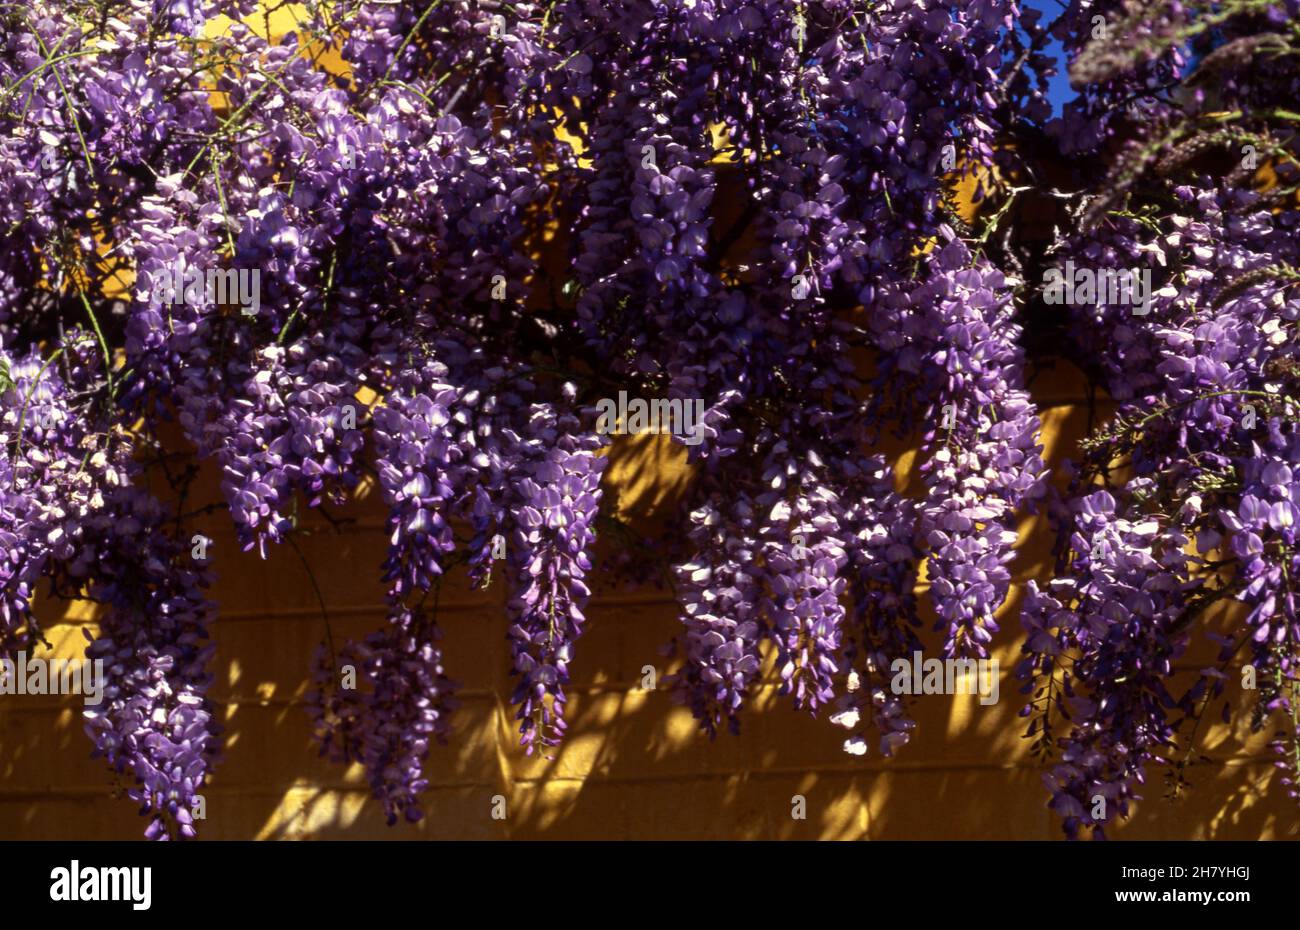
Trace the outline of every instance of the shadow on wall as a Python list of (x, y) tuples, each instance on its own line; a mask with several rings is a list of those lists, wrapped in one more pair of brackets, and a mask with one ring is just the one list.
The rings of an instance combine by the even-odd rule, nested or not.
[[(672, 670), (660, 650), (679, 630), (669, 590), (621, 588), (616, 578), (596, 577), (587, 630), (575, 650), (567, 740), (550, 760), (523, 756), (512, 708), (503, 583), (472, 592), (461, 569), (445, 580), (440, 612), (448, 674), (462, 683), (451, 739), (430, 752), (424, 822), (388, 828), (360, 770), (333, 765), (315, 754), (302, 705), (311, 653), (329, 625), (335, 641), (363, 636), (385, 622), (380, 567), (386, 543), (383, 510), (372, 492), (328, 520), (306, 513), (296, 546), (274, 546), (266, 560), (239, 551), (223, 512), (200, 519), (195, 529), (211, 538), (219, 611), (213, 696), (226, 729), (226, 754), (205, 792), (208, 813), (199, 834), (207, 838), (612, 838), (807, 839), (1054, 838), (1061, 835), (1017, 714), (1023, 699), (1010, 676), (1018, 651), (1020, 583), (1051, 576), (1045, 520), (1030, 516), (1022, 526), (1014, 595), (1000, 613), (994, 654), (1001, 662), (1000, 701), (984, 707), (974, 695), (917, 697), (913, 741), (890, 759), (849, 756), (840, 749), (844, 731), (800, 711), (779, 695), (771, 657), (742, 720), (742, 733), (710, 741), (665, 690), (640, 687), (649, 670), (659, 679)], [(79, 697), (10, 696), (0, 697), (0, 837), (138, 839), (145, 824), (101, 761), (93, 759), (81, 726)], [(1149, 769), (1146, 798), (1115, 838), (1295, 838), (1297, 814), (1280, 790), (1262, 736), (1250, 737), (1247, 701), (1238, 701), (1230, 723), (1209, 725), (1186, 773), (1194, 788), (1180, 800), (1166, 803), (1163, 769)], [(663, 525), (689, 484), (682, 450), (649, 436), (619, 440), (607, 482), (624, 515), (641, 528)], [(1035, 380), (1049, 461), (1060, 462), (1088, 427), (1081, 377), (1066, 365)], [(84, 647), (83, 627), (93, 626), (92, 604), (75, 603), (47, 631), (57, 657), (78, 657)], [(900, 486), (908, 485), (914, 453), (903, 444), (883, 451), (901, 464)], [(219, 500), (214, 473), (206, 467), (193, 499)], [(1209, 662), (1203, 646), (1180, 663), (1189, 676)], [(504, 819), (493, 819), (496, 798), (504, 799)], [(793, 817), (801, 795), (806, 819)]]

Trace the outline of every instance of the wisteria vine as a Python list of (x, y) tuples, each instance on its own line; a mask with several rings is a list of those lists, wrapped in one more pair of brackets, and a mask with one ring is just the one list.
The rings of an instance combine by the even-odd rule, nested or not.
[[(547, 754), (563, 742), (569, 674), (597, 564), (671, 581), (681, 609), (671, 688), (708, 734), (735, 729), (771, 655), (782, 695), (848, 729), (847, 753), (893, 755), (916, 727), (889, 671), (929, 640), (949, 659), (986, 659), (1009, 595), (1021, 517), (1043, 513), (1056, 538), (1050, 574), (1031, 580), (1020, 612), (1025, 720), (1066, 834), (1100, 836), (1127, 813), (1156, 765), (1181, 789), (1201, 719), (1247, 669), (1256, 683), (1251, 729), (1270, 729), (1284, 792), (1300, 796), (1300, 621), (1295, 610), (1300, 514), (1300, 0), (1072, 0), (1052, 22), (1011, 0), (329, 0), (296, 4), (282, 29), (252, 0), (33, 0), (0, 8), (0, 658), (44, 644), (39, 601), (91, 598), (103, 609), (86, 657), (105, 660), (105, 702), (86, 712), (86, 731), (161, 839), (194, 836), (193, 805), (219, 756), (220, 732), (210, 701), (210, 567), (194, 554), (163, 437), (179, 431), (190, 455), (214, 462), (239, 543), (260, 553), (295, 538), (298, 508), (341, 504), (372, 479), (388, 512), (386, 625), (361, 641), (321, 642), (308, 706), (322, 753), (361, 765), (390, 822), (419, 819), (429, 753), (455, 720), (454, 645), (444, 653), (436, 612), (443, 577), (463, 565), (476, 585), (503, 584), (522, 748)], [(599, 404), (621, 393), (700, 413), (689, 430), (673, 429), (693, 477), (673, 532), (643, 555), (603, 554), (597, 536), (628, 534), (601, 486), (613, 441)], [(1115, 407), (1055, 474), (1047, 466), (1029, 381), (1045, 358), (1067, 355)], [(906, 489), (879, 444), (896, 437), (918, 449), (920, 488)], [(1199, 636), (1218, 649), (1217, 665), (1189, 672), (1178, 665)], [(1074, 97), (1054, 116), (1046, 88), (1058, 69), (1068, 72)], [(1063, 268), (1094, 275), (1086, 295), (1053, 290)]]

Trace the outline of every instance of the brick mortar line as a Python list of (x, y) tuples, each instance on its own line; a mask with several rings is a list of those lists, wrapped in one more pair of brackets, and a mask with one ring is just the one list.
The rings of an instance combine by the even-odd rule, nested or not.
[[(217, 630), (221, 624), (267, 622), (278, 620), (319, 620), (321, 615), (320, 607), (277, 607), (261, 610), (245, 608), (223, 611), (218, 600), (216, 614), (212, 627)], [(616, 595), (605, 595), (597, 593), (592, 596), (588, 607), (589, 621), (594, 621), (602, 611), (631, 607), (658, 608), (679, 606), (674, 598), (655, 595), (640, 596)], [(374, 604), (347, 605), (327, 607), (331, 616), (360, 616), (373, 615), (382, 621), (389, 608), (382, 601)], [(444, 601), (438, 610), (460, 615), (473, 610), (499, 606), (493, 599)], [(74, 630), (99, 623), (97, 619), (71, 620), (61, 618), (46, 623), (42, 628), (46, 633), (65, 628)], [(1013, 574), (1009, 585), (1013, 590), (1023, 588), (1030, 580), (1039, 580), (1039, 573), (1028, 569)], [(931, 586), (926, 580), (914, 586), (913, 594), (925, 595)]]
[[(54, 698), (73, 697), (77, 695), (0, 695), (0, 720), (8, 713), (29, 713), (59, 711), (87, 706), (76, 702), (68, 703)], [(647, 692), (630, 683), (571, 682), (566, 687), (566, 693), (572, 695), (578, 694), (590, 697), (611, 694), (628, 696), (645, 695), (647, 700), (652, 695), (671, 696), (671, 689), (662, 688)], [(209, 699), (214, 705), (224, 707), (256, 706), (264, 708), (306, 706), (306, 701), (299, 698), (261, 698), (240, 693), (217, 697), (212, 696), (210, 688)], [(774, 672), (754, 681), (751, 692), (755, 699), (777, 693), (783, 683), (778, 674)], [(503, 693), (495, 688), (476, 687), (459, 689), (453, 693), (457, 698), (496, 699)], [(1204, 662), (1172, 665), (1174, 673), (1193, 673), (1204, 667)], [(38, 699), (27, 701), (22, 708), (5, 706), (20, 697)], [(974, 697), (970, 694), (948, 695), (911, 695), (915, 697)], [(1001, 676), (1009, 684), (1015, 685), (1016, 680), (1008, 673)], [(513, 691), (513, 685), (507, 682), (507, 691)], [(757, 714), (767, 711), (753, 708)], [(775, 694), (779, 700), (786, 695)], [(1016, 702), (1016, 706), (1023, 706), (1021, 702)]]
[[(321, 619), (320, 607), (276, 607), (265, 610), (247, 609), (223, 611), (218, 600), (213, 629), (219, 624), (233, 622), (248, 623), (262, 620), (269, 621), (278, 619), (299, 620)], [(612, 595), (594, 595), (590, 603), (590, 611), (598, 612), (606, 608), (675, 606), (677, 602), (671, 598), (652, 596), (644, 597)], [(327, 607), (330, 616), (359, 616), (372, 615), (382, 621), (388, 611), (388, 605), (382, 602), (371, 604), (347, 605)], [(496, 599), (484, 597), (480, 600), (443, 600), (438, 610), (458, 614), (474, 610), (501, 606)], [(41, 629), (46, 632), (52, 632), (61, 628), (77, 629), (99, 623), (97, 619), (72, 620), (61, 618), (46, 623)]]
[[(957, 763), (916, 761), (908, 763), (892, 762), (888, 765), (824, 765), (797, 767), (740, 769), (707, 774), (643, 773), (638, 775), (616, 776), (601, 779), (603, 784), (673, 781), (709, 781), (751, 778), (771, 778), (813, 774), (848, 775), (863, 773), (873, 774), (951, 772), (973, 772), (977, 771), (1039, 773), (1048, 771), (1050, 767), (1033, 764), (1005, 764), (970, 762)], [(601, 776), (594, 772), (585, 776), (556, 775), (543, 777), (519, 775), (515, 779), (517, 783), (540, 784), (559, 781), (586, 784)], [(1264, 766), (1273, 767), (1273, 755), (1265, 754), (1221, 760), (1221, 767)]]
[[(557, 774), (542, 776), (514, 774), (509, 786), (543, 787), (550, 784), (611, 786), (643, 784), (732, 782), (738, 780), (771, 779), (810, 775), (862, 775), (997, 772), (1030, 774), (1044, 772), (1046, 768), (1036, 765), (1005, 765), (977, 763), (914, 763), (885, 766), (815, 766), (728, 770), (711, 773), (645, 773), (608, 776), (596, 771), (580, 776)], [(282, 797), (295, 792), (370, 794), (370, 788), (363, 784), (320, 782), (276, 788), (259, 783), (221, 785), (219, 769), (216, 784), (208, 785), (202, 794)], [(0, 785), (0, 803), (27, 798), (50, 800), (62, 797), (110, 797), (106, 788), (73, 784), (53, 790), (20, 786)], [(467, 781), (447, 783), (430, 782), (429, 791), (499, 790), (502, 786), (496, 781)], [(1223, 768), (1263, 767), (1272, 768), (1272, 756), (1265, 755), (1222, 761)]]

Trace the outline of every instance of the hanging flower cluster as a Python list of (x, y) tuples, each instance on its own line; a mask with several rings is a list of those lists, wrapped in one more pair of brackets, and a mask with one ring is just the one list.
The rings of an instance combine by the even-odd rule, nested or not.
[[(340, 504), (370, 475), (388, 511), (387, 624), (359, 642), (322, 642), (309, 705), (322, 752), (361, 764), (390, 821), (419, 819), (429, 753), (454, 721), (454, 648), (444, 656), (436, 613), (442, 576), (463, 563), (476, 585), (504, 584), (521, 746), (547, 753), (563, 741), (569, 668), (583, 628), (599, 533), (629, 538), (601, 488), (610, 437), (597, 405), (621, 394), (651, 399), (691, 462), (693, 479), (675, 530), (652, 547), (681, 604), (672, 688), (707, 733), (736, 728), (769, 653), (794, 704), (846, 728), (849, 754), (899, 751), (915, 726), (890, 667), (920, 650), (930, 614), (944, 658), (986, 659), (1008, 594), (1019, 519), (1042, 511), (1056, 532), (1054, 571), (1031, 582), (1022, 608), (1024, 713), (1066, 833), (1099, 835), (1127, 814), (1153, 764), (1181, 779), (1201, 718), (1247, 668), (1257, 685), (1253, 729), (1271, 728), (1285, 791), (1300, 793), (1300, 626), (1293, 587), (1300, 574), (1300, 199), (1300, 0), (1157, 3), (1073, 0), (1051, 24), (1012, 0), (328, 0), (296, 6), (291, 31), (268, 39), (267, 17), (246, 0), (36, 0), (0, 10), (0, 657), (43, 643), (34, 599), (89, 597), (105, 608), (87, 657), (105, 661), (105, 702), (87, 712), (86, 730), (161, 839), (194, 835), (193, 804), (217, 759), (220, 733), (209, 702), (209, 575), (158, 436), (166, 423), (220, 471), (225, 506), (247, 550), (293, 541), (298, 507)], [(1068, 354), (1119, 407), (1056, 477), (1046, 468), (1028, 379), (1048, 354)], [(877, 444), (887, 432), (915, 440), (923, 489), (906, 496)], [(1181, 676), (1175, 665), (1197, 635), (1219, 646), (1219, 665)], [(1055, 118), (1045, 88), (1066, 67), (1076, 95)], [(558, 227), (561, 271), (537, 262), (538, 244)], [(647, 577), (646, 557), (621, 551), (609, 566)], [(1235, 626), (1205, 620), (1213, 604), (1237, 601)], [(974, 218), (957, 208), (959, 185), (975, 190)]]

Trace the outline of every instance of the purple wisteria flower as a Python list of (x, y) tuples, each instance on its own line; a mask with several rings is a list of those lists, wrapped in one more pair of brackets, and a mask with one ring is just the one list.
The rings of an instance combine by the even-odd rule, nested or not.
[[(847, 730), (847, 753), (900, 752), (915, 729), (907, 699), (890, 688), (891, 663), (928, 647), (950, 658), (986, 658), (1019, 636), (1029, 734), (1048, 772), (1049, 802), (1070, 835), (1112, 833), (1156, 765), (1180, 791), (1201, 718), (1239, 673), (1253, 680), (1250, 727), (1270, 728), (1284, 790), (1300, 785), (1298, 562), (1300, 253), (1295, 99), (1300, 89), (1300, 1), (1165, 4), (1072, 0), (1052, 19), (1009, 0), (695, 0), (688, 2), (333, 0), (296, 7), (291, 29), (268, 37), (250, 0), (106, 0), (95, 7), (43, 0), (0, 13), (0, 658), (42, 644), (42, 601), (91, 597), (103, 614), (87, 654), (106, 663), (106, 703), (87, 714), (88, 735), (160, 840), (194, 835), (194, 806), (217, 758), (219, 731), (209, 696), (210, 564), (192, 548), (200, 517), (224, 510), (241, 545), (262, 555), (306, 531), (299, 515), (314, 507), (328, 520), (365, 487), (386, 511), (384, 624), (365, 637), (335, 641), (327, 624), (306, 704), (322, 752), (360, 765), (389, 822), (420, 820), (433, 747), (451, 733), (456, 646), (441, 642), (438, 598), (448, 573), (465, 571), (475, 589), (500, 584), (522, 750), (553, 756), (564, 737), (572, 670), (596, 579), (619, 574), (671, 584), (682, 620), (666, 679), (707, 735), (740, 728), (748, 699), (767, 686)], [(662, 535), (648, 541), (605, 478), (625, 447), (598, 424), (600, 402), (624, 393), (651, 401), (688, 468)], [(1060, 355), (1077, 364), (1099, 395), (1084, 440), (1051, 475), (1031, 384)], [(1019, 630), (998, 628), (1010, 598), (1021, 520), (1039, 511), (1055, 537), (1050, 565), (1026, 586)], [(1064, 267), (1141, 283), (1142, 298), (1103, 287), (1063, 306), (1039, 282)], [(1215, 662), (1183, 682), (1172, 665), (1201, 634), (1220, 649)], [(1054, 116), (1045, 88), (1068, 71), (1074, 94)], [(1219, 601), (1239, 603), (1241, 617), (1211, 630), (1205, 615)], [(219, 476), (221, 500), (192, 499), (205, 468)], [(915, 487), (886, 444), (915, 449)]]

